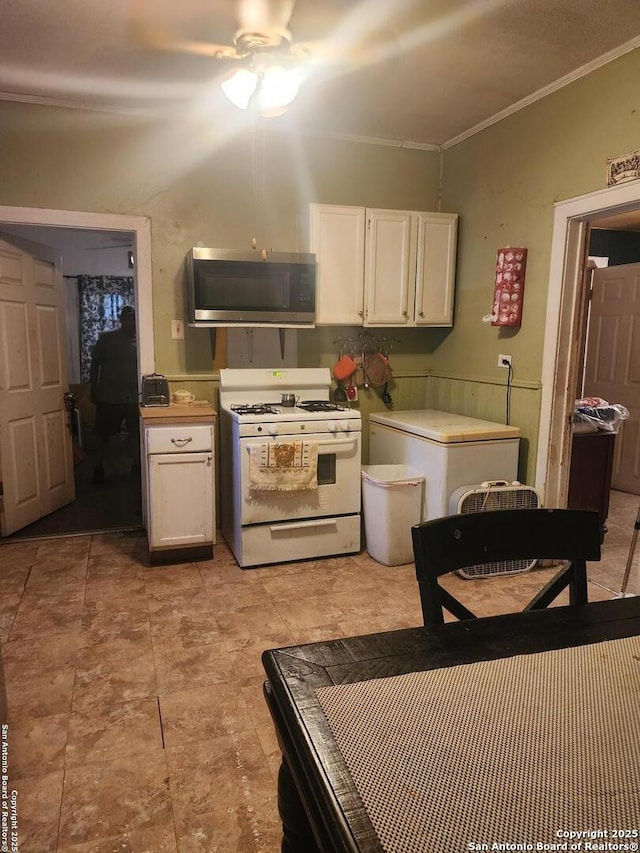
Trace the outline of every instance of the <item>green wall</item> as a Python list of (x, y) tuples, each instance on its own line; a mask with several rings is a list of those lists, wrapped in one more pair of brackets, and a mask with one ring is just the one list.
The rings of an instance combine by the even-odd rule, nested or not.
[[(460, 214), (455, 321), (453, 330), (432, 355), (429, 369), (465, 387), (457, 396), (457, 404), (471, 414), (475, 397), (483, 397), (487, 384), (504, 384), (506, 371), (496, 367), (499, 352), (513, 355), (512, 423), (521, 427), (526, 439), (526, 456), (521, 454), (521, 477), (532, 483), (539, 421), (540, 390), (554, 203), (606, 187), (607, 160), (640, 148), (640, 51), (635, 50), (445, 151), (444, 155), (442, 209)], [(528, 247), (528, 255), (522, 326), (517, 330), (498, 329), (480, 321), (491, 309), (497, 248), (508, 245)], [(504, 410), (504, 394), (496, 394), (493, 386), (493, 416), (497, 421)], [(430, 382), (431, 402), (442, 402), (443, 394)], [(449, 389), (453, 406), (457, 395)]]
[[(309, 202), (318, 202), (433, 211), (437, 206), (440, 163), (438, 152), (301, 136), (277, 131), (278, 119), (252, 126), (246, 123), (222, 131), (217, 123), (200, 119), (161, 121), (0, 101), (0, 204), (148, 216), (151, 220), (153, 268), (154, 329), (156, 344), (156, 369), (169, 375), (200, 374), (211, 371), (211, 345), (205, 330), (187, 328), (185, 341), (170, 340), (170, 319), (185, 317), (184, 257), (197, 241), (215, 247), (250, 248), (253, 236), (260, 246), (284, 251), (306, 248)], [(336, 351), (333, 340), (340, 329), (299, 332), (300, 363), (304, 364), (333, 363)], [(405, 367), (427, 366), (429, 330), (419, 335), (399, 331), (398, 357)]]

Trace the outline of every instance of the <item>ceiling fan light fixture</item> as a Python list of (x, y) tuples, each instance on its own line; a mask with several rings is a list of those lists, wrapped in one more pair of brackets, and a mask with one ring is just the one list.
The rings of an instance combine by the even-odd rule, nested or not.
[(287, 107), (297, 96), (302, 79), (301, 72), (297, 68), (286, 69), (280, 66), (273, 65), (266, 70), (262, 78), (258, 94), (260, 103), (260, 108), (264, 115), (273, 114), (271, 111)]
[(232, 75), (223, 81), (221, 84), (222, 91), (232, 104), (241, 109), (247, 109), (258, 87), (259, 79), (256, 73), (245, 68), (241, 68), (234, 71)]
[(271, 57), (252, 57), (252, 68), (244, 67), (237, 69), (220, 84), (225, 96), (237, 107), (246, 111), (253, 103), (264, 117), (273, 117), (282, 114), (297, 95), (304, 76), (303, 72), (299, 67), (287, 68), (271, 63)]

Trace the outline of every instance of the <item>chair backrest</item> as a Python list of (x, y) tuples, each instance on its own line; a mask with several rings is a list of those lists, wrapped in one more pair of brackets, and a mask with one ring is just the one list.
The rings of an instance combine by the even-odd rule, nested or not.
[(548, 606), (564, 588), (569, 587), (571, 605), (579, 605), (587, 602), (586, 560), (600, 560), (600, 525), (598, 513), (590, 510), (546, 509), (516, 509), (491, 511), (448, 516), (415, 525), (412, 529), (415, 564), (425, 625), (432, 626), (444, 623), (443, 608), (460, 620), (477, 617), (438, 583), (439, 577), (462, 568), (488, 563), (516, 560), (558, 559), (569, 562), (540, 591), (525, 609), (537, 609)]

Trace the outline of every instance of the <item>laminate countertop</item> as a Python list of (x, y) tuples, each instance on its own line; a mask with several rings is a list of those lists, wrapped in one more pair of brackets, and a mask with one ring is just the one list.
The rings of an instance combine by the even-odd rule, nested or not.
[(159, 406), (139, 407), (140, 416), (145, 426), (176, 423), (205, 422), (216, 421), (217, 413), (210, 404), (172, 404), (168, 406)]

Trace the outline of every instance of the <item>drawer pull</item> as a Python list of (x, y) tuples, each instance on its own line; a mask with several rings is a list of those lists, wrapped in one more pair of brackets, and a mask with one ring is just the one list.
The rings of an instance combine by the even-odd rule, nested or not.
[(192, 437), (188, 437), (184, 438), (171, 438), (171, 442), (177, 447), (183, 447), (187, 444), (192, 441)]

